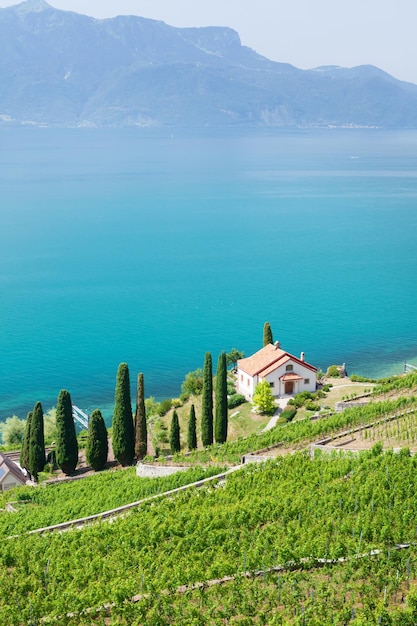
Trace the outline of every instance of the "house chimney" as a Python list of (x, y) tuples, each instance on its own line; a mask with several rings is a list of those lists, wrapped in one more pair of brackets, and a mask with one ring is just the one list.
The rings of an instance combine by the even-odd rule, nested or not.
[(280, 349), (280, 343), (279, 341), (275, 341), (274, 345), (276, 350)]
[(303, 352), (301, 352), (300, 359), (303, 362), (305, 362), (305, 353)]

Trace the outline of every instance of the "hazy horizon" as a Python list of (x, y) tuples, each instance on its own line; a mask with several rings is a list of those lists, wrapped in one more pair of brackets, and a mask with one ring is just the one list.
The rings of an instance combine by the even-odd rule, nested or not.
[[(243, 43), (272, 60), (291, 64), (303, 69), (307, 69), (325, 65), (337, 65), (347, 67), (359, 65), (374, 65), (401, 80), (417, 83), (417, 67), (414, 61), (417, 53), (417, 41), (414, 35), (414, 29), (417, 22), (417, 3), (413, 0), (398, 0), (395, 4), (384, 0), (368, 0), (367, 4), (358, 0), (335, 4), (329, 0), (317, 0), (314, 4), (304, 0), (297, 0), (282, 7), (270, 0), (230, 0), (226, 3), (216, 0), (205, 4), (188, 0), (155, 0), (151, 3), (140, 0), (55, 0), (47, 2), (58, 9), (74, 11), (101, 19), (118, 15), (129, 14), (160, 20), (177, 27), (196, 26), (227, 26), (236, 30), (239, 34)], [(21, 3), (16, 0), (0, 0), (0, 8)]]

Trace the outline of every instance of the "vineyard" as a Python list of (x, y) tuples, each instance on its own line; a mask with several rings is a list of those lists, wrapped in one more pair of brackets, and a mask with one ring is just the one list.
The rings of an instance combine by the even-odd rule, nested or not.
[(0, 495), (0, 508), (4, 508), (7, 503), (11, 503), (16, 512), (12, 514), (0, 515), (0, 537), (5, 537), (99, 513), (137, 501), (141, 499), (174, 489), (220, 473), (224, 469), (214, 465), (206, 468), (197, 466), (184, 472), (180, 472), (167, 477), (155, 478), (138, 478), (135, 474), (135, 467), (96, 475), (75, 482), (52, 485), (38, 489), (26, 487)]
[[(416, 382), (411, 376), (373, 393), (373, 402), (316, 420), (302, 419), (244, 438), (175, 458), (193, 465), (187, 471), (159, 479), (136, 478), (133, 468), (97, 474), (75, 482), (14, 490), (0, 496), (0, 509), (11, 505), (16, 512), (0, 512), (0, 624), (21, 626), (29, 624), (79, 625), (229, 624), (360, 625), (369, 624), (416, 625), (417, 616), (417, 460), (404, 445), (412, 447), (416, 439), (417, 413)], [(219, 473), (222, 465), (237, 463), (243, 453), (273, 447), (294, 452), (262, 464), (246, 465), (217, 482), (144, 503), (107, 523), (96, 522), (70, 532), (29, 535), (27, 531), (104, 511), (179, 487)], [(308, 443), (346, 430), (368, 426), (354, 436), (373, 448), (360, 454), (316, 453), (312, 458), (307, 450)], [(400, 443), (401, 452), (382, 451), (381, 440)], [(211, 462), (206, 468), (196, 463)]]
[[(379, 454), (373, 451), (361, 457), (320, 455), (312, 459), (305, 453), (287, 456), (265, 465), (250, 465), (229, 476), (223, 484), (187, 492), (146, 505), (111, 524), (97, 524), (62, 534), (54, 533), (44, 536), (25, 536), (3, 541), (0, 547), (2, 602), (0, 609), (0, 623), (15, 624), (29, 623), (33, 617), (50, 616), (54, 624), (72, 623), (66, 614), (114, 601), (117, 605), (137, 594), (151, 594), (156, 607), (155, 598), (182, 585), (265, 568), (290, 562), (297, 563), (308, 573), (309, 565), (301, 560), (310, 557), (312, 570), (316, 558), (354, 557), (375, 548), (386, 551), (393, 545), (416, 540), (417, 500), (413, 497), (417, 487), (417, 460), (405, 454)], [(408, 577), (415, 577), (414, 551), (408, 566)], [(300, 599), (295, 608), (299, 613), (307, 602), (299, 587)], [(396, 556), (391, 552), (393, 570), (383, 576), (397, 576)], [(341, 572), (350, 568), (341, 564)], [(404, 577), (400, 571), (398, 585)], [(264, 590), (267, 604), (268, 593)]]

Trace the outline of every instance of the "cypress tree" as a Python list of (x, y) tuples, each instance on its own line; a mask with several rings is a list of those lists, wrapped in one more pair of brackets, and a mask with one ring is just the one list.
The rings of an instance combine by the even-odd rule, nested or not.
[(189, 451), (193, 450), (197, 448), (196, 420), (195, 408), (193, 403), (190, 408), (190, 413), (188, 427), (188, 447)]
[(56, 426), (57, 430), (56, 447), (56, 462), (63, 472), (68, 475), (74, 472), (78, 461), (78, 445), (72, 411), (72, 403), (70, 393), (66, 390), (61, 390), (58, 397), (56, 412)]
[(225, 352), (223, 352), (219, 355), (216, 374), (215, 397), (216, 402), (215, 409), (215, 439), (217, 443), (223, 443), (227, 440), (228, 420), (227, 387), (227, 379), (226, 356)]
[(115, 458), (124, 466), (132, 464), (134, 457), (134, 429), (131, 403), (129, 370), (127, 363), (121, 363), (118, 368), (116, 381), (115, 400), (114, 412), (112, 426), (113, 426), (112, 435), (112, 445)]
[(175, 410), (173, 412), (170, 431), (170, 443), (171, 453), (174, 454), (180, 451), (180, 430), (178, 416)]
[(263, 345), (264, 347), (269, 344), (273, 344), (273, 337), (271, 327), (269, 322), (265, 322), (264, 324), (263, 331)]
[(46, 459), (45, 456), (44, 428), (44, 419), (42, 406), (40, 402), (37, 402), (33, 410), (30, 428), (29, 451), (29, 471), (36, 481), (40, 472), (44, 469)]
[(144, 381), (144, 375), (139, 372), (137, 386), (136, 404), (135, 423), (135, 459), (141, 460), (147, 455), (147, 425), (145, 404)]
[(88, 437), (86, 447), (86, 459), (89, 465), (96, 471), (102, 469), (107, 462), (108, 452), (108, 433), (100, 410), (96, 409), (92, 413), (89, 421), (88, 432)]
[(31, 422), (33, 413), (29, 412), (27, 415), (24, 438), (22, 442), (20, 458), (20, 466), (28, 471), (29, 471), (29, 454), (30, 438), (30, 434)]
[(207, 352), (205, 356), (203, 374), (202, 403), (201, 424), (201, 431), (202, 443), (204, 447), (213, 444), (213, 385), (212, 362), (211, 352)]

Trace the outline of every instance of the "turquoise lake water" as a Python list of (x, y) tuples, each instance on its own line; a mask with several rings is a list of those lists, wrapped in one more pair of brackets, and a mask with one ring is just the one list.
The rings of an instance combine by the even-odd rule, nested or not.
[(46, 410), (54, 404), (60, 388), (68, 388), (74, 403), (84, 409), (101, 408), (110, 416), (117, 367), (122, 360), (129, 364), (133, 392), (138, 371), (145, 374), (146, 394), (160, 398), (178, 396), (185, 373), (203, 365), (204, 353), (210, 350), (216, 363), (218, 352), (236, 347), (248, 355), (261, 347), (263, 323), (268, 320), (282, 347), (298, 355), (303, 350), (308, 361), (323, 369), (333, 363), (346, 362), (348, 372), (372, 376), (402, 371), (404, 360), (417, 365), (417, 131), (333, 130), (212, 134), (150, 129), (98, 130), (62, 130), (25, 128), (0, 131), (0, 420), (15, 413), (23, 418), (39, 399)]

